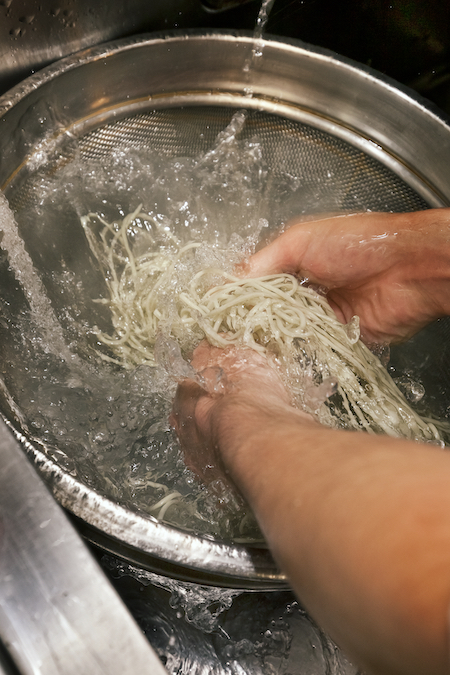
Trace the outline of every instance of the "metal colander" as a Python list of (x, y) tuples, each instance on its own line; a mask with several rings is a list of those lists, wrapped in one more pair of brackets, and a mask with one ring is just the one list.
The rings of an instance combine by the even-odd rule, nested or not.
[[(64, 60), (37, 74), (0, 99), (0, 182), (14, 211), (24, 211), (36, 198), (36, 188), (63, 169), (77, 152), (85, 160), (110, 157), (112, 151), (137, 151), (167, 157), (198, 157), (210, 150), (236, 110), (248, 110), (240, 137), (244, 142), (257, 140), (268, 175), (265, 185), (264, 203), (274, 205), (266, 216), (274, 228), (292, 216), (355, 211), (409, 211), (449, 205), (450, 185), (446, 175), (450, 160), (450, 129), (440, 116), (393, 84), (334, 55), (299, 44), (268, 39), (257, 45), (263, 56), (254, 57), (251, 36), (221, 33), (157, 36), (102, 46)], [(62, 505), (74, 514), (87, 537), (98, 545), (148, 569), (183, 578), (250, 588), (276, 588), (286, 582), (264, 547), (224, 543), (184, 532), (116, 504), (113, 495), (98, 494), (55, 448), (23, 440), (27, 450)], [(78, 222), (69, 214), (50, 233), (33, 222), (27, 222), (21, 232), (34, 264), (43, 277), (50, 299), (61, 312), (79, 301), (77, 287), (61, 296), (53, 280), (63, 273), (83, 274), (71, 253), (86, 246)], [(10, 321), (1, 325), (3, 386), (0, 401), (3, 415), (18, 433), (29, 436), (17, 402), (19, 393), (31, 385), (18, 364), (11, 370), (11, 364), (25, 358), (7, 337), (13, 334), (18, 345), (18, 329), (14, 327), (14, 306), (19, 315), (24, 302), (6, 264), (1, 272), (3, 306), (8, 308)], [(416, 370), (422, 379), (436, 370), (436, 354), (430, 356), (429, 340), (420, 338), (411, 349), (419, 354)], [(444, 381), (432, 384), (441, 415), (450, 402)], [(406, 351), (393, 357), (393, 368), (401, 366)], [(291, 176), (294, 186), (288, 193), (282, 188)]]
[[(277, 201), (277, 178), (290, 175), (295, 177), (300, 186), (286, 216), (334, 211), (351, 212), (361, 210), (404, 212), (426, 208), (430, 205), (406, 182), (383, 163), (345, 141), (312, 126), (262, 111), (251, 111), (239, 138), (247, 140), (257, 139), (262, 151), (263, 162), (269, 168), (274, 186), (273, 200)], [(146, 151), (168, 157), (201, 157), (213, 147), (218, 135), (229, 123), (234, 111), (227, 107), (196, 106), (191, 108), (175, 108), (139, 113), (119, 121), (103, 125), (81, 137), (78, 142), (78, 149), (82, 160), (100, 160), (111, 155), (112, 151)], [(27, 181), (9, 192), (11, 206), (16, 209), (26, 208), (30, 190), (46, 175), (52, 175), (70, 159), (70, 151), (48, 159), (43, 167), (28, 177)]]
[[(296, 213), (313, 213), (319, 211), (345, 211), (365, 210), (384, 211), (407, 211), (427, 208), (428, 204), (403, 180), (379, 161), (344, 141), (314, 127), (261, 111), (254, 111), (248, 117), (240, 139), (245, 140), (257, 139), (262, 149), (263, 161), (269, 168), (273, 179), (288, 174), (294, 176), (301, 186), (296, 193)], [(200, 157), (213, 147), (218, 135), (227, 125), (233, 112), (228, 108), (203, 106), (194, 108), (161, 110), (138, 114), (90, 132), (80, 140), (80, 152), (83, 159), (100, 159), (109, 155), (115, 149), (145, 148), (167, 157)]]

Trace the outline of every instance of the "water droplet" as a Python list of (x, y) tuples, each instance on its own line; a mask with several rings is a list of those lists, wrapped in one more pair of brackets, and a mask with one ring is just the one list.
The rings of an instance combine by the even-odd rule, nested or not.
[(402, 376), (394, 379), (395, 383), (402, 392), (408, 401), (415, 403), (421, 400), (425, 393), (425, 389), (421, 383), (414, 380), (408, 376)]
[(360, 335), (360, 324), (359, 317), (355, 315), (352, 318), (350, 322), (343, 327), (347, 335), (350, 344), (354, 344), (359, 341)]

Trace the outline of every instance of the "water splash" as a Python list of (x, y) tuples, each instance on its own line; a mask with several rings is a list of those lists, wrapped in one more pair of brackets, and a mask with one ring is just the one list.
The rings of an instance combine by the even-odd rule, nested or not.
[(292, 675), (357, 675), (357, 670), (307, 614), (290, 591), (272, 592), (248, 592), (240, 590), (206, 586), (169, 579), (135, 567), (109, 556), (103, 556), (101, 564), (115, 585), (126, 594), (127, 604), (169, 673), (180, 675)]

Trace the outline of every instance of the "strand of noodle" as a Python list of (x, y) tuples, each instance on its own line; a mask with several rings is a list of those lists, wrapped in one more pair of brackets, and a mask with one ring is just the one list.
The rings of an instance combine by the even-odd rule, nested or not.
[(159, 510), (155, 517), (161, 521), (163, 520), (167, 511), (174, 503), (179, 503), (182, 499), (182, 495), (177, 491), (172, 491), (161, 499), (155, 504), (150, 507), (150, 512)]
[(155, 489), (161, 489), (166, 493), (168, 492), (169, 488), (165, 485), (161, 483), (148, 480), (147, 481), (146, 479), (145, 484), (147, 487), (151, 487)]
[(157, 516), (157, 519), (161, 521), (163, 520), (168, 509), (171, 506), (175, 503), (181, 501), (181, 495), (178, 497), (174, 498), (166, 503), (161, 509)]
[[(344, 406), (350, 420), (354, 420), (355, 425), (359, 426), (358, 421), (359, 418), (353, 410), (353, 407), (350, 407), (349, 399), (347, 393), (339, 383), (338, 385), (338, 390), (341, 395)], [(371, 427), (363, 417), (361, 420), (363, 428), (367, 431), (372, 431)]]
[(159, 500), (159, 501), (152, 505), (151, 510), (156, 510), (167, 504), (167, 502), (170, 502), (182, 496), (181, 495), (178, 491), (171, 491)]
[(136, 276), (136, 268), (133, 255), (130, 248), (127, 235), (128, 227), (132, 224), (139, 213), (141, 212), (142, 204), (140, 204), (135, 211), (129, 214), (124, 218), (122, 226), (120, 230), (120, 237), (123, 245), (127, 254), (129, 263), (131, 268), (131, 272), (133, 276)]
[(196, 302), (185, 293), (181, 293), (179, 297), (185, 305), (200, 313), (204, 316), (208, 314), (207, 310), (203, 308)]
[(269, 328), (274, 337), (277, 342), (281, 339), (281, 334), (277, 324), (276, 323), (275, 318), (272, 311), (272, 307), (271, 309), (270, 305), (267, 309), (267, 313), (269, 324)]

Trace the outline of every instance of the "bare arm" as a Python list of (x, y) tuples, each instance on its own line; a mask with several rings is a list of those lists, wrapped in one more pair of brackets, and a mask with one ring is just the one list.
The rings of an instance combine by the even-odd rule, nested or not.
[[(252, 357), (202, 346), (196, 353), (193, 364), (198, 368), (218, 364), (229, 374), (226, 392), (211, 397), (193, 383), (180, 386), (172, 417), (192, 465), (203, 478), (208, 478), (204, 466), (220, 467), (229, 474), (254, 511), (274, 556), (291, 581), (293, 589), (311, 614), (365, 671), (374, 675), (442, 675), (449, 672), (450, 544), (450, 454), (435, 447), (366, 434), (331, 430), (317, 425), (312, 419), (290, 406), (289, 399), (273, 369)], [(450, 314), (450, 209), (440, 209), (407, 214), (358, 214), (305, 223), (293, 223), (285, 233), (250, 259), (245, 273), (254, 276), (288, 271), (326, 289), (326, 294), (339, 319), (348, 322), (354, 314), (359, 315), (364, 342), (390, 343), (405, 340), (435, 318)]]
[[(448, 673), (448, 615), (450, 603), (450, 457), (443, 452), (385, 438), (363, 437), (359, 432), (339, 432), (307, 425), (291, 413), (280, 414), (267, 425), (267, 414), (246, 411), (242, 402), (233, 409), (233, 430), (223, 431), (226, 442), (221, 448), (225, 464), (242, 492), (252, 506), (275, 558), (288, 577), (298, 597), (317, 621), (368, 673), (418, 675)], [(245, 426), (247, 433), (236, 438), (235, 427)]]
[[(254, 510), (271, 550), (303, 604), (317, 621), (366, 672), (378, 675), (438, 675), (448, 672), (448, 612), (450, 600), (450, 455), (438, 448), (361, 433), (330, 430), (317, 425), (309, 417), (291, 407), (274, 370), (252, 357), (241, 359), (230, 375), (226, 394), (209, 396), (195, 384), (185, 384), (180, 388), (173, 414), (182, 442), (186, 441), (192, 454), (194, 447), (208, 449), (222, 464)], [(196, 366), (213, 363), (221, 351), (203, 346), (193, 361)], [(234, 360), (232, 351), (219, 363), (227, 370)]]
[(245, 274), (252, 276), (281, 272), (288, 272), (305, 277), (311, 282), (326, 288), (328, 300), (341, 321), (348, 322), (355, 313), (360, 317), (362, 339), (367, 343), (395, 343), (407, 339), (434, 319), (450, 314), (450, 209), (432, 209), (407, 214), (367, 213), (334, 217), (312, 222), (291, 222), (281, 236), (250, 258)]

